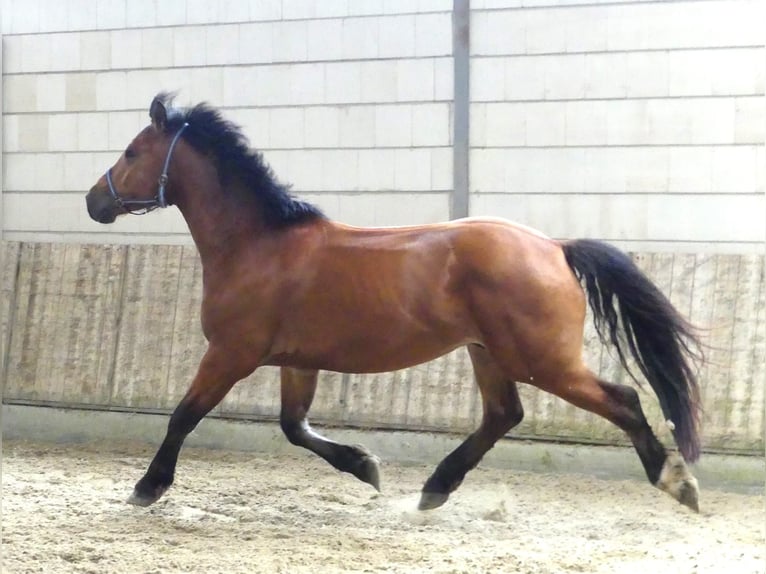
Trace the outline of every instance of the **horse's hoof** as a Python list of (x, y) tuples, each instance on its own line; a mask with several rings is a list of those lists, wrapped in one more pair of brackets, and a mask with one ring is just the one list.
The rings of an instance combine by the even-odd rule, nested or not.
[(359, 466), (354, 474), (360, 480), (371, 485), (380, 493), (380, 475), (379, 466), (380, 460), (377, 456), (370, 454), (364, 454), (360, 460)]
[(138, 484), (131, 495), (127, 500), (127, 503), (135, 506), (146, 507), (156, 502), (164, 493), (168, 488), (163, 486), (158, 486), (149, 492), (144, 492)]
[(155, 499), (148, 498), (141, 495), (134, 491), (131, 495), (125, 502), (134, 506), (147, 507), (157, 500)]
[(423, 491), (418, 506), (418, 510), (431, 510), (441, 506), (449, 499), (449, 494), (438, 492), (431, 492)]
[(692, 479), (694, 482), (685, 482), (680, 488), (678, 500), (680, 503), (690, 508), (696, 512), (699, 512), (699, 494), (696, 479)]
[(379, 459), (374, 456), (365, 460), (366, 475), (367, 477), (365, 481), (376, 489), (376, 491), (380, 492), (380, 480)]
[(698, 483), (696, 479), (689, 471), (681, 457), (676, 454), (672, 454), (667, 457), (662, 469), (659, 479), (656, 484), (657, 488), (668, 493), (680, 503), (690, 508), (696, 512), (699, 512), (699, 492)]

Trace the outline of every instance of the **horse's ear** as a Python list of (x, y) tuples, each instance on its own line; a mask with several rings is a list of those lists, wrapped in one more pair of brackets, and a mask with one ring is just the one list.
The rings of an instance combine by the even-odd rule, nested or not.
[(155, 97), (152, 102), (150, 108), (150, 117), (153, 125), (158, 131), (163, 132), (165, 129), (167, 122), (167, 110), (162, 100), (157, 97)]

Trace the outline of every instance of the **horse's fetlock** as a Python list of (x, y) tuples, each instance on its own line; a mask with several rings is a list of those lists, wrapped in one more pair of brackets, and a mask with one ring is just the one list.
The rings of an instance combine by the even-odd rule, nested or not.
[(281, 417), (280, 420), (280, 425), (284, 434), (290, 443), (297, 446), (303, 446), (305, 435), (305, 426), (303, 421), (298, 421)]

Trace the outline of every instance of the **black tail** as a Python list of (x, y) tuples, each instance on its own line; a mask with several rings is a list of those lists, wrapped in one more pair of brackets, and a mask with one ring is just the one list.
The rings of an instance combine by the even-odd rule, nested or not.
[(700, 404), (698, 385), (690, 360), (701, 359), (699, 342), (690, 323), (680, 315), (670, 302), (629, 257), (614, 247), (598, 241), (581, 239), (562, 243), (567, 262), (579, 280), (584, 283), (588, 299), (594, 315), (597, 332), (604, 344), (611, 342), (616, 348), (622, 365), (638, 383), (627, 362), (625, 344), (656, 394), (665, 417), (674, 424), (673, 433), (683, 458), (691, 463), (700, 457), (700, 444), (698, 431)]

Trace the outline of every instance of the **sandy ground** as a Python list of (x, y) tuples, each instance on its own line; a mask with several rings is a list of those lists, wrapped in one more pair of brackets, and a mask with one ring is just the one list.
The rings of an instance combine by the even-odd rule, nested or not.
[(443, 508), (426, 513), (415, 510), (419, 489), (432, 468), (384, 463), (382, 495), (310, 455), (278, 456), (187, 448), (183, 451), (175, 484), (162, 500), (145, 510), (123, 503), (154, 452), (153, 447), (122, 444), (55, 445), (14, 441), (3, 444), (2, 479), (2, 573), (255, 573), (391, 572), (396, 573), (548, 573), (571, 572), (604, 573), (762, 573), (764, 569), (764, 501), (762, 497), (703, 490), (699, 516), (643, 482), (600, 480), (585, 476), (536, 474), (481, 468), (473, 472)]

